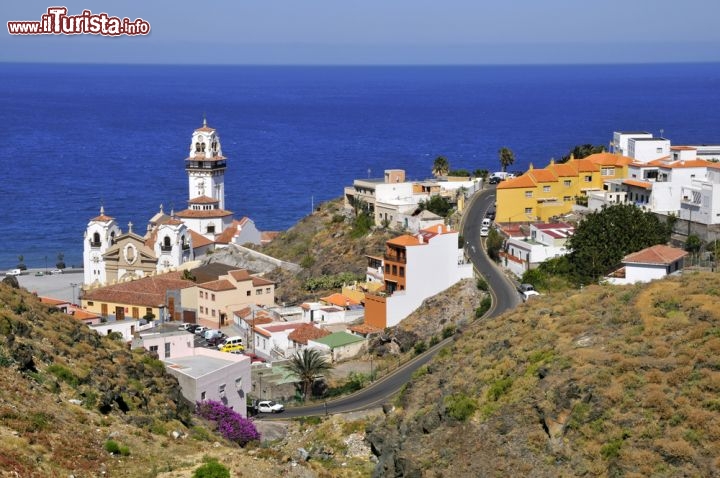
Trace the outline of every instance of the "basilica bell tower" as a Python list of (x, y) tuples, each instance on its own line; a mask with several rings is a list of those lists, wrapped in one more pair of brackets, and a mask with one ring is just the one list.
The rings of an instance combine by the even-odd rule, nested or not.
[(203, 202), (216, 203), (219, 209), (225, 209), (224, 186), (224, 175), (226, 167), (226, 159), (222, 154), (219, 136), (214, 128), (209, 127), (204, 117), (202, 126), (194, 131), (192, 137), (189, 156), (185, 161), (185, 167), (189, 181), (189, 201), (193, 203)]

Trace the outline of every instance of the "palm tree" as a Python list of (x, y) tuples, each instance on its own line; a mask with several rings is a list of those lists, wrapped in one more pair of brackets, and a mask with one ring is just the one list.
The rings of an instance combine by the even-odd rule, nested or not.
[(507, 167), (513, 164), (515, 159), (514, 154), (510, 149), (506, 147), (502, 147), (499, 151), (499, 158), (501, 166), (501, 171), (505, 172)]
[(448, 160), (443, 156), (438, 156), (435, 160), (433, 165), (432, 174), (437, 177), (447, 175), (449, 171), (450, 167)]
[(299, 377), (302, 389), (303, 401), (307, 396), (311, 389), (316, 377), (332, 368), (331, 364), (324, 359), (317, 350), (306, 348), (297, 352), (292, 358), (288, 366), (291, 371)]

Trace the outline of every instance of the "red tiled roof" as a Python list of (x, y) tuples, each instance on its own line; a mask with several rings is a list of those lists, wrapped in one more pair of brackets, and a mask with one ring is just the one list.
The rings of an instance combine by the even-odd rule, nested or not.
[(164, 274), (142, 278), (133, 281), (125, 282), (86, 291), (82, 296), (82, 301), (94, 301), (155, 307), (166, 302), (166, 291), (182, 289), (196, 285), (191, 281), (182, 279), (182, 273), (177, 271)]
[(243, 281), (250, 280), (250, 275), (248, 271), (244, 269), (239, 269), (237, 270), (233, 270), (228, 272), (228, 274), (232, 276), (236, 281)]
[(42, 297), (38, 297), (43, 304), (55, 306), (55, 305), (68, 304), (69, 306), (69, 301), (57, 299), (46, 297), (40, 296)]
[(69, 311), (69, 315), (78, 320), (87, 320), (99, 318), (100, 316), (99, 314), (76, 308)]
[(218, 292), (232, 290), (236, 290), (232, 283), (224, 279), (212, 281), (206, 283), (198, 284), (198, 287), (209, 290)]
[(182, 218), (211, 218), (224, 217), (232, 215), (233, 213), (229, 211), (221, 209), (199, 210), (186, 209), (177, 213), (176, 212), (176, 216)]
[(188, 201), (189, 204), (210, 204), (217, 203), (220, 201), (204, 195), (203, 196), (199, 196)]
[(622, 184), (626, 184), (631, 186), (640, 187), (646, 189), (651, 189), (652, 187), (651, 183), (649, 182), (631, 179), (625, 179)]
[(613, 153), (605, 152), (601, 153), (597, 153), (587, 156), (585, 159), (599, 165), (608, 166), (612, 165), (619, 166), (627, 165), (633, 162), (632, 158)]
[(266, 232), (261, 232), (261, 242), (262, 244), (266, 244), (270, 242), (276, 238), (280, 235), (280, 232), (276, 231), (264, 231)]
[(198, 128), (194, 131), (207, 132), (213, 132), (216, 130), (206, 125), (203, 126)]
[(280, 324), (273, 325), (267, 326), (262, 327), (267, 331), (271, 333), (280, 332), (288, 330), (293, 330), (303, 325), (302, 323), (284, 323)]
[(672, 146), (671, 145), (670, 150), (692, 150), (696, 151), (697, 149), (696, 147), (688, 146)]
[(662, 167), (671, 169), (688, 168), (693, 168), (706, 167), (713, 163), (702, 159), (694, 159), (692, 160), (679, 160), (668, 163), (663, 165)]
[(275, 283), (266, 279), (261, 278), (257, 277), (252, 277), (252, 282), (254, 287), (257, 287), (270, 285), (274, 285)]
[(239, 220), (234, 220), (231, 225), (226, 228), (216, 239), (215, 242), (218, 243), (227, 244), (231, 242), (234, 237), (242, 228), (249, 220), (247, 217), (244, 217)]
[(108, 222), (114, 219), (112, 217), (102, 214), (91, 219), (91, 221), (106, 222)]
[(190, 229), (189, 230), (191, 236), (193, 248), (203, 247), (214, 243), (210, 240), (196, 232)]
[(672, 264), (671, 263), (688, 255), (688, 252), (680, 249), (665, 245), (656, 245), (628, 255), (623, 258), (623, 263), (657, 264), (662, 265)]
[(311, 324), (304, 323), (289, 334), (288, 338), (293, 341), (300, 344), (307, 345), (308, 340), (312, 340), (330, 335), (330, 332), (326, 330), (318, 328)]

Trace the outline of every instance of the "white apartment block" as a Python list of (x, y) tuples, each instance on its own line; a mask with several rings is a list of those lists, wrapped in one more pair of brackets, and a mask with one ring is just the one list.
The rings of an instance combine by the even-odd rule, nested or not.
[(531, 224), (528, 237), (523, 238), (515, 237), (510, 237), (506, 242), (505, 250), (502, 256), (502, 260), (505, 267), (518, 277), (522, 277), (525, 272), (538, 267), (541, 263), (553, 258), (567, 254), (569, 251), (566, 247), (566, 242), (574, 232), (574, 227), (564, 223), (557, 223), (553, 224)]

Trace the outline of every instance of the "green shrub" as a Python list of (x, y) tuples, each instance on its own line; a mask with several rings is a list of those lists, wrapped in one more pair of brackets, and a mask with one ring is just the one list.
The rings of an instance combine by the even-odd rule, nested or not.
[(219, 463), (216, 459), (210, 458), (207, 459), (205, 464), (196, 469), (193, 473), (192, 478), (230, 478), (230, 473), (227, 467)]
[(118, 443), (113, 440), (107, 440), (104, 445), (104, 449), (109, 453), (113, 454), (114, 455), (120, 454), (120, 447)]
[(432, 336), (429, 342), (429, 347), (432, 347), (440, 342), (440, 340), (436, 335)]
[(491, 300), (490, 296), (485, 296), (482, 300), (480, 305), (475, 311), (475, 316), (476, 318), (480, 318), (485, 315), (485, 314), (490, 308), (492, 304), (492, 300)]
[(610, 440), (610, 442), (602, 446), (600, 452), (602, 456), (606, 459), (611, 459), (619, 457), (620, 448), (622, 447), (623, 439), (618, 439)]
[(455, 334), (456, 330), (456, 326), (451, 324), (444, 327), (442, 331), (442, 335), (443, 339), (449, 338), (450, 337)]
[(444, 402), (448, 415), (461, 422), (464, 422), (474, 414), (478, 407), (476, 400), (462, 393), (457, 393), (445, 397)]
[(61, 365), (57, 364), (54, 364), (47, 367), (47, 372), (50, 373), (73, 387), (77, 387), (79, 380), (77, 376), (69, 369)]
[(496, 401), (509, 390), (512, 385), (513, 381), (511, 377), (506, 377), (496, 381), (492, 384), (488, 390), (487, 395), (488, 399), (492, 401)]
[(421, 354), (427, 350), (427, 345), (424, 341), (420, 340), (420, 341), (416, 342), (413, 348), (414, 352), (418, 355)]
[(483, 278), (478, 278), (476, 282), (477, 289), (481, 290), (482, 291), (488, 291), (489, 287), (487, 281)]

